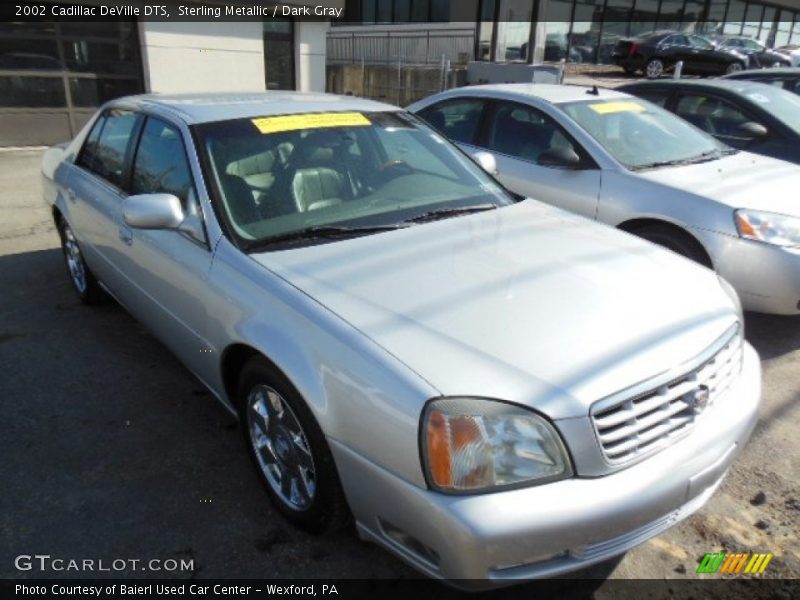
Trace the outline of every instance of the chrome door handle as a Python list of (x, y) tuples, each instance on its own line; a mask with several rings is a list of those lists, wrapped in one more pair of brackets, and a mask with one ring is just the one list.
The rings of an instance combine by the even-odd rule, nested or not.
[(119, 237), (122, 242), (127, 246), (131, 246), (133, 242), (133, 238), (131, 229), (124, 227), (119, 227)]

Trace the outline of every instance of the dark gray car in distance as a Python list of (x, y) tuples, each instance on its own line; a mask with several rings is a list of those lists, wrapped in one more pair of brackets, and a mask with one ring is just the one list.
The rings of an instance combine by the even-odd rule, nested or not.
[(744, 55), (748, 58), (748, 66), (761, 68), (779, 66), (791, 66), (791, 60), (784, 55), (770, 49), (760, 42), (747, 36), (735, 36), (716, 35), (709, 36), (709, 40), (719, 49), (726, 50), (731, 50)]
[(642, 98), (662, 106), (730, 146), (735, 148), (800, 164), (800, 97), (777, 87), (755, 82), (725, 79), (703, 80), (685, 80), (644, 81), (620, 86), (619, 90)]
[(771, 85), (791, 92), (800, 95), (800, 68), (796, 67), (791, 68), (785, 67), (780, 68), (762, 69), (752, 69), (724, 76), (723, 79), (744, 80), (754, 81)]

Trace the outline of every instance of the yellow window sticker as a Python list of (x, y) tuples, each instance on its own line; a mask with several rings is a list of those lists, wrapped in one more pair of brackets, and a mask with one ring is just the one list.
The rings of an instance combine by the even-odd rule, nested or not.
[(342, 112), (340, 113), (317, 113), (277, 116), (252, 119), (252, 122), (262, 134), (267, 134), (298, 130), (334, 127), (368, 126), (372, 123), (360, 112)]
[(618, 102), (612, 102), (598, 103), (590, 105), (590, 108), (599, 114), (606, 114), (622, 112), (643, 112), (647, 109), (639, 103), (627, 101), (622, 101)]

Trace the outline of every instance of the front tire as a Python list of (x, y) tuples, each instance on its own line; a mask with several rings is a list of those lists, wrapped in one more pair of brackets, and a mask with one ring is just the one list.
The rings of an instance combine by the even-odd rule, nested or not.
[(700, 243), (688, 234), (683, 232), (679, 229), (667, 226), (653, 225), (634, 230), (632, 233), (655, 244), (662, 246), (703, 266), (713, 269), (713, 265), (707, 253)]
[(67, 222), (62, 218), (58, 222), (57, 226), (61, 240), (62, 249), (67, 269), (72, 286), (81, 301), (86, 304), (93, 305), (102, 303), (106, 297), (96, 278), (86, 263), (76, 237)]
[(332, 456), (322, 431), (300, 394), (282, 373), (263, 357), (253, 357), (244, 367), (239, 381), (238, 400), (245, 442), (251, 457), (273, 503), (283, 516), (297, 527), (316, 534), (337, 530), (349, 522), (349, 513)]
[(647, 77), (653, 79), (661, 77), (665, 71), (665, 65), (662, 60), (657, 58), (653, 58), (648, 61), (645, 67), (645, 73)]

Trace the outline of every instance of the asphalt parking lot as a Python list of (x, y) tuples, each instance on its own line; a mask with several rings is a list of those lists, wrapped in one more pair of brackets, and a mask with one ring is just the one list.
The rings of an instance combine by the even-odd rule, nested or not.
[[(0, 578), (29, 576), (15, 568), (14, 556), (39, 553), (68, 558), (192, 558), (195, 572), (171, 574), (178, 577), (385, 578), (415, 577), (416, 573), (382, 550), (358, 540), (352, 530), (319, 539), (288, 527), (271, 507), (244, 450), (236, 423), (183, 367), (121, 308), (112, 302), (95, 309), (81, 305), (70, 288), (50, 216), (40, 198), (39, 165), (41, 150), (2, 150), (0, 158), (0, 398), (5, 418), (0, 443)], [(764, 577), (800, 577), (800, 443), (800, 319), (751, 315), (747, 315), (747, 337), (763, 357), (764, 399), (755, 435), (717, 494), (699, 514), (626, 555), (611, 576), (615, 578), (693, 578), (699, 560), (707, 551), (757, 551), (775, 554)]]

